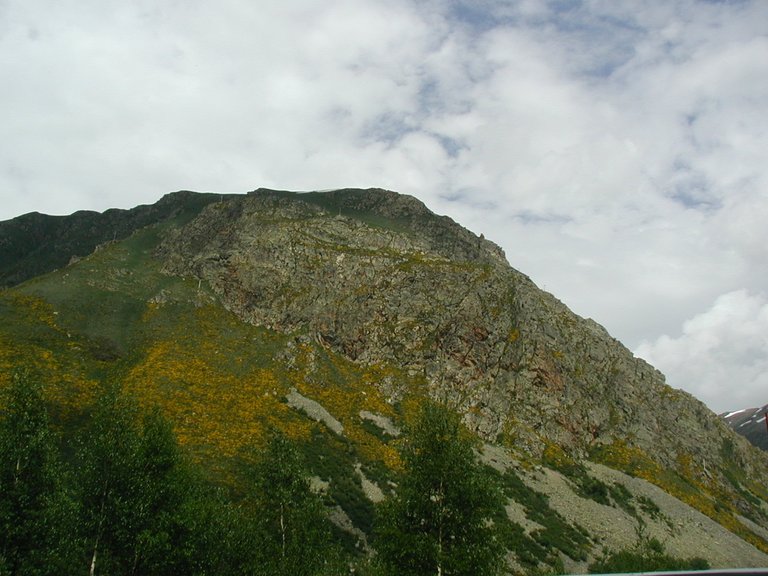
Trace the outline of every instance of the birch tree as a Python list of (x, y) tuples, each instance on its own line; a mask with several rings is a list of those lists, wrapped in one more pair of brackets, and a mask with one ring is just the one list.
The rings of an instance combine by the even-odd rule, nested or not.
[(255, 511), (259, 527), (261, 549), (259, 554), (262, 573), (277, 576), (308, 576), (338, 573), (342, 565), (339, 559), (340, 554), (331, 537), (330, 525), (320, 496), (311, 490), (309, 474), (295, 445), (281, 434), (274, 434), (267, 447), (260, 456), (254, 470)]
[(71, 570), (76, 543), (72, 530), (75, 513), (74, 502), (66, 492), (63, 472), (58, 453), (57, 440), (51, 430), (40, 384), (26, 373), (13, 374), (11, 384), (0, 402), (0, 511), (0, 571), (18, 575), (38, 575), (67, 573)]
[(177, 474), (179, 454), (175, 439), (169, 426), (158, 411), (152, 412), (141, 418), (135, 403), (112, 388), (100, 398), (94, 411), (80, 454), (80, 482), (82, 529), (86, 545), (89, 574), (118, 574), (173, 573), (174, 533), (185, 494)]
[(490, 575), (500, 573), (503, 549), (499, 543), (491, 519), (494, 510), (502, 504), (500, 491), (483, 472), (473, 453), (471, 440), (455, 413), (438, 404), (426, 403), (422, 409), (418, 419), (408, 432), (402, 453), (405, 468), (396, 495), (380, 505), (376, 533), (376, 548), (386, 574), (422, 576), (432, 574), (439, 576)]

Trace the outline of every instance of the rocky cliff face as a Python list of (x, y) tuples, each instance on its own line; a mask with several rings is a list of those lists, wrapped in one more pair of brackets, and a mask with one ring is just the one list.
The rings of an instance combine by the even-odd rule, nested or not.
[(462, 412), (465, 422), (485, 440), (478, 454), (499, 473), (508, 493), (506, 514), (523, 536), (509, 543), (512, 556), (534, 565), (578, 574), (605, 549), (632, 547), (641, 528), (679, 556), (702, 555), (718, 566), (764, 566), (768, 545), (768, 454), (755, 448), (693, 397), (668, 387), (659, 371), (634, 356), (595, 322), (580, 318), (509, 265), (500, 247), (427, 210), (417, 199), (382, 190), (348, 190), (302, 194), (258, 189), (245, 197), (172, 193), (152, 207), (60, 217), (30, 215), (0, 224), (0, 283), (20, 285), (0, 291), (0, 388), (15, 368), (28, 367), (40, 373), (62, 422), (76, 422), (99, 378), (115, 379), (147, 406), (158, 406), (168, 415), (183, 446), (226, 484), (240, 453), (274, 426), (298, 439), (322, 488), (337, 505), (340, 526), (364, 545), (373, 517), (372, 503), (391, 491), (398, 467), (396, 439), (425, 393), (447, 402)]
[[(198, 217), (164, 242), (159, 251), (167, 273), (198, 278), (210, 284), (226, 306), (248, 322), (315, 340), (361, 364), (395, 363), (423, 381), (432, 396), (449, 401), (465, 415), (466, 422), (488, 441), (504, 441), (538, 458), (551, 444), (561, 447), (572, 456), (585, 456), (618, 446), (633, 454), (641, 453), (665, 468), (680, 469), (701, 483), (721, 480), (736, 491), (742, 488), (726, 481), (725, 468), (733, 462), (750, 477), (764, 478), (768, 472), (768, 456), (757, 452), (698, 400), (665, 384), (663, 374), (633, 355), (594, 321), (579, 318), (553, 296), (537, 288), (529, 278), (509, 266), (500, 248), (443, 217), (436, 216), (416, 199), (381, 190), (348, 190), (302, 195), (260, 189), (248, 195), (209, 205)], [(397, 382), (383, 381), (378, 384), (394, 401), (400, 393)]]

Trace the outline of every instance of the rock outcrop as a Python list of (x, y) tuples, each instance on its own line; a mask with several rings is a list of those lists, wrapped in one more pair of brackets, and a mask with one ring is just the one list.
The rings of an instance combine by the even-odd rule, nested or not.
[(485, 441), (479, 453), (505, 488), (508, 527), (517, 536), (507, 547), (525, 565), (580, 572), (604, 550), (633, 546), (642, 530), (663, 540), (676, 555), (701, 554), (718, 567), (764, 565), (768, 546), (768, 455), (752, 446), (694, 397), (665, 385), (663, 374), (633, 355), (594, 321), (580, 318), (510, 265), (499, 246), (432, 212), (417, 199), (382, 189), (297, 194), (265, 189), (241, 196), (171, 194), (153, 206), (105, 213), (78, 213), (66, 218), (31, 215), (0, 223), (0, 282), (14, 284), (33, 275), (32, 280), (0, 292), (0, 365), (35, 367), (50, 384), (57, 415), (77, 421), (94, 374), (108, 373), (148, 406), (160, 406), (168, 415), (183, 446), (215, 468), (225, 483), (241, 452), (275, 428), (298, 438), (316, 478), (315, 487), (338, 506), (335, 521), (365, 548), (374, 513), (372, 502), (388, 496), (397, 485), (397, 445), (407, 437), (407, 425), (425, 394), (444, 401), (462, 413), (465, 423)]
[(550, 443), (579, 458), (619, 443), (629, 450), (639, 450), (664, 468), (677, 468), (684, 462), (688, 473), (705, 482), (721, 474), (725, 437), (729, 458), (757, 478), (768, 473), (768, 458), (753, 451), (744, 439), (733, 434), (724, 422), (691, 395), (667, 386), (661, 373), (634, 355), (593, 321), (579, 317), (508, 264), (500, 247), (433, 213), (415, 198), (377, 189), (301, 194), (262, 190), (208, 206), (197, 218), (165, 241), (159, 250), (168, 273), (195, 277), (210, 284), (226, 306), (246, 321), (286, 333), (302, 333), (359, 363), (396, 363), (424, 380), (432, 396), (446, 400), (463, 412), (466, 423), (488, 441), (505, 439), (538, 458)]

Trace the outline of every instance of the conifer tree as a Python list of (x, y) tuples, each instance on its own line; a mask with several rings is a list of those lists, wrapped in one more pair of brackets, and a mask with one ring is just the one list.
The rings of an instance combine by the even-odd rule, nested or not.
[(462, 427), (457, 415), (441, 405), (429, 402), (423, 406), (417, 421), (409, 430), (402, 454), (405, 470), (396, 495), (380, 505), (376, 533), (376, 548), (385, 573), (405, 576), (498, 574), (502, 565), (503, 548), (499, 543), (491, 518), (494, 510), (502, 504), (500, 492), (476, 460), (468, 434)]

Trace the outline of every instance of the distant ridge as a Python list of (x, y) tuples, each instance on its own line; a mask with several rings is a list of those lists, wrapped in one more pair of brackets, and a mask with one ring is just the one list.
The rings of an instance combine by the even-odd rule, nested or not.
[(728, 413), (720, 414), (733, 430), (747, 438), (754, 445), (764, 450), (768, 451), (768, 426), (766, 423), (766, 414), (768, 414), (768, 404), (758, 408), (750, 408)]
[(137, 230), (182, 214), (192, 218), (205, 206), (226, 196), (219, 194), (209, 194), (181, 191), (167, 194), (155, 204), (138, 206), (131, 209), (110, 209), (102, 213), (82, 210), (66, 216), (55, 216), (32, 212), (0, 223), (0, 288), (15, 286), (27, 280), (66, 266), (73, 257), (83, 257), (93, 252), (97, 246), (106, 242), (124, 239)]

